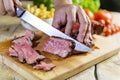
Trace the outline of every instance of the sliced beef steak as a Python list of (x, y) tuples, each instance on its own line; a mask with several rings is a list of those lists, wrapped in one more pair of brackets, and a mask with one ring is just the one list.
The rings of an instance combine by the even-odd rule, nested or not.
[(19, 61), (23, 63), (25, 62), (25, 56), (22, 50), (21, 51), (22, 46), (20, 45), (15, 44), (11, 47), (13, 47), (16, 52), (17, 52)]
[(33, 41), (31, 40), (37, 40), (33, 38), (35, 37), (35, 36), (33, 32), (32, 31), (28, 31), (28, 29), (25, 33), (25, 35), (21, 37), (17, 38), (13, 40), (13, 45), (9, 48), (9, 52), (10, 56), (13, 56), (18, 57), (19, 61), (23, 63), (27, 62), (25, 63), (30, 64), (34, 64), (36, 65), (32, 68), (36, 69), (51, 70), (54, 66), (55, 68), (55, 65), (51, 63), (47, 63), (43, 60), (45, 60), (45, 56), (44, 56), (40, 54), (35, 50), (31, 47), (33, 47), (33, 42), (32, 44)]
[(16, 50), (12, 47), (10, 47), (9, 50), (10, 56), (18, 57), (18, 54)]
[(50, 63), (46, 63), (42, 61), (41, 60), (40, 64), (38, 64), (32, 67), (35, 69), (39, 69), (47, 71), (52, 69), (56, 66), (54, 64)]
[(28, 45), (32, 46), (32, 42), (28, 37), (27, 39), (24, 35), (23, 37), (20, 37), (14, 40), (13, 41), (14, 44), (18, 44), (19, 45), (24, 46), (24, 44), (28, 44)]
[(73, 42), (69, 40), (58, 37), (49, 37), (45, 42), (43, 47), (43, 51), (48, 52), (52, 54), (60, 56), (62, 58), (64, 58), (71, 54), (72, 50), (73, 52), (74, 46), (75, 48), (74, 42)]
[(98, 35), (102, 33), (105, 26), (100, 23), (96, 21), (91, 21), (92, 25), (91, 23), (92, 27), (92, 31), (91, 29), (92, 34), (98, 34)]
[[(98, 35), (101, 34), (103, 32), (104, 27), (106, 27), (97, 21), (91, 21), (91, 32), (92, 32), (92, 36), (93, 34), (98, 34)], [(79, 23), (75, 23), (75, 25), (73, 26), (73, 28), (72, 28), (72, 34), (71, 34), (71, 37), (75, 39), (76, 39), (79, 32), (79, 27), (80, 27)], [(62, 30), (63, 30), (63, 29)], [(63, 31), (64, 32), (64, 31)]]
[(41, 60), (45, 58), (45, 56), (41, 55), (34, 50), (31, 46), (27, 45), (26, 45), (21, 48), (24, 53), (26, 61), (28, 64), (32, 64), (37, 62), (37, 60)]
[(33, 40), (35, 36), (35, 33), (33, 31), (27, 30), (26, 29), (25, 36), (25, 37), (31, 39), (29, 40)]

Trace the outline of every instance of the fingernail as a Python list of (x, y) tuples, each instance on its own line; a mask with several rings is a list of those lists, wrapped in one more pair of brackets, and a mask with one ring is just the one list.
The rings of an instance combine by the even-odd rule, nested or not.
[(20, 6), (22, 6), (22, 4), (19, 0), (15, 0), (15, 3)]
[(94, 44), (92, 41), (91, 41), (86, 44), (90, 47), (95, 45)]

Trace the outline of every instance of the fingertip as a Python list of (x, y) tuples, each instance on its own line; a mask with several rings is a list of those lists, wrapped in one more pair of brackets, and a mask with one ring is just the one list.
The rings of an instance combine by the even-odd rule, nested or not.
[(90, 34), (89, 39), (92, 40), (93, 40), (92, 34)]
[(77, 40), (82, 43), (83, 43), (83, 39), (81, 35), (78, 34), (77, 36)]
[(22, 2), (21, 2), (18, 0), (14, 0), (14, 1), (18, 6), (22, 6)]
[(9, 13), (7, 14), (13, 17), (16, 15), (13, 13)]
[(13, 16), (11, 17), (13, 17), (17, 14), (13, 13), (9, 15)]
[(18, 5), (21, 6), (22, 6), (22, 2), (19, 2)]
[(15, 16), (15, 10), (11, 8), (7, 9), (6, 10), (8, 14), (8, 15), (13, 16)]
[(69, 36), (71, 35), (72, 29), (75, 22), (73, 20), (69, 20), (66, 25), (65, 28), (65, 34)]
[(68, 31), (65, 27), (65, 34), (69, 36), (70, 36), (70, 31)]
[(70, 36), (71, 33), (71, 29), (68, 29), (67, 25), (65, 28), (65, 34), (69, 36)]
[(69, 36), (70, 36), (70, 32), (67, 32), (65, 29), (65, 34)]
[(61, 28), (60, 27), (58, 23), (59, 22), (57, 22), (54, 20), (53, 19), (52, 26), (55, 27), (57, 29)]
[(2, 16), (6, 15), (6, 12), (2, 12), (1, 14)]

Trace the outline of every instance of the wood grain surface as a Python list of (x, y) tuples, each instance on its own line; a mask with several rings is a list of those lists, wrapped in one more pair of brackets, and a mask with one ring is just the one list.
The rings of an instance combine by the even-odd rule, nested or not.
[[(47, 57), (51, 59), (52, 59), (53, 63), (57, 66), (52, 70), (47, 72), (46, 71), (38, 70), (33, 70), (32, 66), (31, 65), (23, 64), (20, 63), (17, 58), (10, 57), (8, 53), (9, 52), (3, 49), (4, 50), (0, 52), (2, 52), (1, 55), (3, 58), (3, 63), (10, 67), (11, 68), (15, 71), (20, 74), (24, 77), (29, 80), (40, 80), (38, 79), (46, 80), (53, 79), (51, 80), (56, 80), (56, 79), (58, 80), (65, 79), (78, 73), (98, 63), (116, 54), (120, 49), (120, 45), (118, 43), (120, 40), (119, 36), (120, 36), (119, 32), (118, 34), (108, 37), (98, 36), (99, 35), (94, 35), (95, 39), (95, 43), (98, 48), (99, 46), (99, 49), (97, 49), (89, 53), (80, 54), (78, 55), (74, 55), (65, 59), (62, 59), (47, 53), (42, 53), (45, 55), (47, 54)], [(40, 49), (40, 46), (39, 46), (37, 47), (36, 48), (36, 49)], [(18, 34), (15, 33), (15, 35), (20, 35), (20, 33)], [(44, 36), (45, 37), (44, 35), (42, 39), (44, 40)], [(115, 46), (111, 48), (110, 46)], [(22, 34), (24, 33), (23, 31)], [(42, 33), (41, 35), (43, 35)]]

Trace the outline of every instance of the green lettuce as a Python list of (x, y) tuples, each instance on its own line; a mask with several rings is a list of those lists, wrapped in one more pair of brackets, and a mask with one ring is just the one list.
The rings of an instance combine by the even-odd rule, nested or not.
[(73, 4), (81, 6), (82, 8), (86, 8), (90, 10), (94, 13), (96, 13), (100, 7), (100, 0), (72, 0), (73, 2)]

